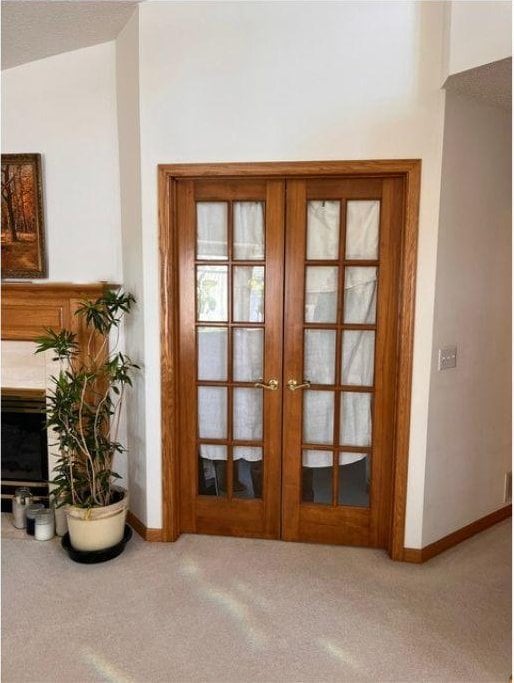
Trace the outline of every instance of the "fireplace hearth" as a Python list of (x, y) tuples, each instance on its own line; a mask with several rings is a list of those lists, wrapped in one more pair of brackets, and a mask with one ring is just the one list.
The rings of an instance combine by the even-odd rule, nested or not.
[(41, 502), (48, 502), (48, 446), (45, 410), (45, 396), (44, 391), (2, 390), (1, 459), (1, 491), (2, 511), (11, 511), (11, 500), (15, 489), (21, 486), (28, 486), (36, 498)]

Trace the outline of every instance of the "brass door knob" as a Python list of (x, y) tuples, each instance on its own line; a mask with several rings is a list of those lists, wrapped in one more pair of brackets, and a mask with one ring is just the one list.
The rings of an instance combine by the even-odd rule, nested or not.
[(279, 386), (279, 382), (275, 379), (271, 379), (267, 382), (265, 382), (262, 378), (260, 379), (254, 383), (254, 386), (272, 391), (276, 391), (277, 390)]
[(287, 383), (287, 385), (290, 391), (295, 391), (299, 389), (308, 388), (310, 388), (311, 384), (308, 380), (300, 384), (294, 379), (290, 379)]

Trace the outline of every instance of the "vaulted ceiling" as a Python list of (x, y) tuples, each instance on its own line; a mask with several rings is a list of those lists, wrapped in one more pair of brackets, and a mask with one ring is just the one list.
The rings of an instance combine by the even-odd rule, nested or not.
[(499, 106), (506, 109), (511, 109), (512, 105), (512, 58), (507, 58), (452, 75), (446, 81), (444, 86), (447, 90), (478, 99), (495, 106)]
[(105, 42), (115, 38), (129, 19), (138, 3), (138, 0), (95, 1), (69, 0), (64, 1), (22, 0), (9, 0), (1, 2), (2, 69), (7, 69), (15, 66), (61, 53)]

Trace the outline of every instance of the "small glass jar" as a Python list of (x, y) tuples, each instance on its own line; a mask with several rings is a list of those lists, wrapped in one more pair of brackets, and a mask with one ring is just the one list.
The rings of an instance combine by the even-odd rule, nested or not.
[(44, 541), (52, 539), (55, 533), (55, 526), (54, 513), (53, 509), (44, 508), (37, 511), (35, 517), (35, 538), (40, 541)]
[(33, 498), (32, 494), (28, 488), (23, 487), (15, 490), (15, 493), (12, 499), (12, 503), (13, 525), (20, 530), (26, 527), (26, 510), (29, 505), (33, 503)]
[(31, 535), (35, 535), (35, 517), (37, 512), (45, 508), (42, 503), (34, 503), (26, 507), (26, 530), (27, 534)]

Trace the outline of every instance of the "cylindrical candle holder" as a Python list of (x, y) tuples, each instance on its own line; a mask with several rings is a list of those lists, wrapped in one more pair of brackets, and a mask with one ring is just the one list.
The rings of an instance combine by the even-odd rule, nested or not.
[(30, 535), (34, 535), (35, 531), (35, 519), (36, 513), (40, 510), (44, 509), (44, 505), (41, 503), (34, 503), (26, 507), (26, 532)]
[(52, 509), (43, 508), (37, 511), (35, 515), (35, 540), (44, 541), (52, 539), (55, 533), (55, 528), (54, 513)]
[(15, 496), (13, 496), (12, 503), (13, 524), (16, 528), (20, 529), (24, 529), (26, 526), (26, 506), (18, 502), (17, 501)]
[(20, 530), (26, 527), (26, 510), (27, 506), (33, 503), (33, 498), (32, 494), (28, 488), (23, 487), (15, 490), (15, 493), (12, 499), (12, 503), (13, 525)]

